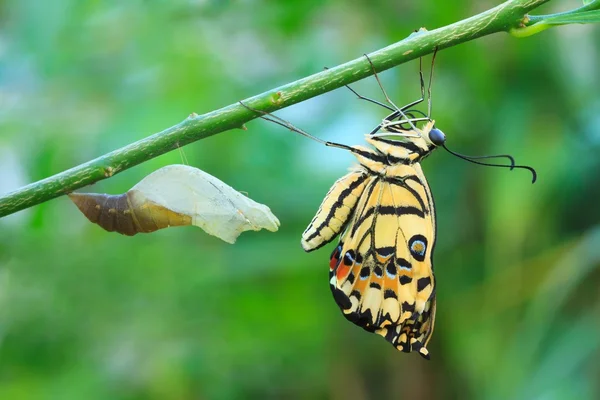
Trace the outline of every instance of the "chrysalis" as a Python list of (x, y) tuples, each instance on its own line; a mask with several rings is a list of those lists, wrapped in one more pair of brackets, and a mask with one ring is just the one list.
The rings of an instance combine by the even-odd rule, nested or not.
[(125, 235), (132, 236), (140, 232), (147, 233), (171, 226), (195, 225), (229, 243), (233, 243), (243, 231), (266, 229), (270, 231), (277, 231), (280, 223), (267, 206), (256, 202), (242, 194), (218, 179), (196, 168), (184, 165), (171, 165), (162, 168), (149, 175), (124, 194), (114, 195), (87, 193), (70, 193), (69, 197), (89, 220), (110, 232), (114, 231)]

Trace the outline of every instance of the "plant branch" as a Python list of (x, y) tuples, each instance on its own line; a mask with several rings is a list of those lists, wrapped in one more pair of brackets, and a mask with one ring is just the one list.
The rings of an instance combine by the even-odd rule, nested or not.
[[(260, 115), (237, 103), (202, 115), (193, 114), (180, 123), (153, 135), (73, 168), (6, 194), (0, 198), (0, 217), (28, 208), (96, 182), (110, 177), (120, 172), (179, 147), (224, 131), (240, 127)], [(450, 25), (430, 31), (420, 31), (399, 42), (369, 54), (370, 59), (377, 71), (382, 71), (433, 52), (437, 48), (442, 49), (497, 32), (506, 32), (525, 25), (527, 13), (550, 0), (509, 0), (496, 7), (477, 15)], [(365, 56), (359, 58), (244, 100), (245, 104), (254, 109), (271, 112), (301, 102), (372, 75), (371, 67)]]

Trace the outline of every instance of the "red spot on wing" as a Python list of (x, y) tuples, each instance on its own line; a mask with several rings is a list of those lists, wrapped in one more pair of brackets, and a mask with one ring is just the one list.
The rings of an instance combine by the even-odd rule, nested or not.
[(329, 266), (331, 271), (333, 271), (339, 263), (340, 259), (341, 246), (338, 246), (333, 252), (331, 256)]

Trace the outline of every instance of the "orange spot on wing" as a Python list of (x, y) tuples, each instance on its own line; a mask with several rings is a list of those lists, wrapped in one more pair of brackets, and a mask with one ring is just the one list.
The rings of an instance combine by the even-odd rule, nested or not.
[(384, 288), (387, 289), (393, 289), (396, 293), (397, 295), (397, 277), (394, 279), (393, 279), (386, 275), (385, 274), (383, 279), (384, 283)]
[(338, 268), (336, 272), (336, 276), (338, 280), (338, 281), (343, 280), (347, 277), (349, 273), (351, 268), (342, 263)]
[(388, 256), (382, 257), (384, 256), (376, 255), (377, 262), (381, 265), (386, 265), (390, 257)]
[(358, 269), (355, 272), (356, 278), (354, 286), (354, 289), (359, 291), (359, 292), (364, 294), (367, 287), (367, 282), (370, 280), (368, 279), (363, 280), (359, 278), (360, 268), (356, 268)]
[(371, 279), (370, 283), (376, 283), (380, 285), (380, 287), (382, 286), (384, 279), (383, 277), (379, 278), (378, 276), (373, 273), (371, 275)]

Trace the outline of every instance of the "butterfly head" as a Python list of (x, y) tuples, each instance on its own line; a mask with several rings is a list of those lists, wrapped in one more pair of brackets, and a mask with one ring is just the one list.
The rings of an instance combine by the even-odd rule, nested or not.
[(445, 143), (446, 137), (444, 133), (440, 130), (439, 129), (434, 127), (435, 128), (431, 129), (428, 135), (429, 140), (433, 145), (438, 146), (443, 146)]
[(427, 118), (423, 118), (427, 121), (419, 128), (414, 121), (409, 122), (405, 120), (391, 121), (382, 125), (382, 132), (367, 136), (367, 141), (383, 154), (389, 155), (403, 163), (419, 162), (439, 146), (444, 146), (446, 138), (445, 134), (439, 129), (435, 127), (435, 121)]
[(419, 137), (425, 144), (428, 150), (431, 151), (437, 147), (445, 145), (446, 139), (446, 135), (439, 129), (435, 125), (435, 120), (428, 120), (422, 128), (415, 127), (414, 131), (418, 133)]

